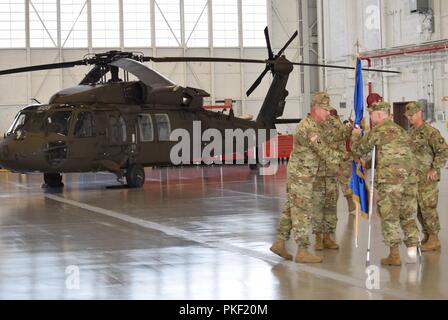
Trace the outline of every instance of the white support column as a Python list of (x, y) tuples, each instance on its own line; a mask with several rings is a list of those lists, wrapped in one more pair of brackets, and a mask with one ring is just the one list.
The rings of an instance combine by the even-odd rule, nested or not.
[(274, 0), (266, 0), (266, 4), (267, 14), (268, 15), (267, 20), (269, 30), (272, 32), (273, 24), (272, 17), (273, 13), (272, 6), (272, 1)]
[[(26, 49), (26, 62), (29, 67), (31, 64), (31, 59), (30, 38), (30, 8), (29, 1), (31, 0), (25, 0), (25, 27)], [(27, 72), (26, 76), (27, 82), (27, 98), (26, 96), (27, 102), (25, 103), (29, 103), (29, 102), (32, 97), (32, 84), (31, 73)]]
[[(242, 0), (238, 0), (238, 23), (240, 54), (240, 58), (243, 59), (245, 54), (244, 53), (243, 29), (243, 24), (242, 19), (243, 21), (242, 4)], [(245, 89), (245, 75), (244, 64), (240, 63), (240, 85), (241, 97), (240, 95), (241, 103), (241, 112), (243, 115), (246, 114), (246, 97), (244, 87)]]
[(359, 39), (358, 40), (357, 28), (352, 28), (352, 26), (356, 25), (357, 21), (353, 18), (356, 16), (356, 4), (359, 0), (355, 0), (355, 3), (350, 0), (343, 0), (343, 6), (344, 4), (346, 11), (345, 9), (346, 14), (345, 19), (346, 27), (345, 25), (346, 30), (350, 30), (346, 32), (347, 38), (347, 46), (346, 51), (348, 55), (353, 54), (354, 54), (355, 46)]
[(443, 20), (442, 13), (442, 0), (434, 0), (434, 24), (435, 28), (434, 32), (433, 39), (443, 39), (443, 25), (442, 18)]
[[(156, 7), (155, 4), (155, 0), (150, 0), (150, 10), (151, 18), (150, 22), (151, 24), (151, 39), (152, 55), (156, 57), (157, 56), (156, 43), (156, 39), (155, 20), (155, 11)], [(150, 64), (152, 69), (155, 69), (155, 64), (151, 60)]]
[[(323, 17), (323, 0), (316, 0), (317, 2), (317, 30), (318, 36), (317, 34), (318, 40), (318, 64), (325, 64), (324, 38)], [(325, 88), (324, 83), (325, 85), (325, 80), (326, 76), (325, 72), (325, 68), (319, 68), (319, 91), (323, 91)]]
[[(214, 35), (213, 30), (213, 1), (215, 0), (208, 0), (208, 33), (209, 41), (210, 57), (214, 57), (215, 56), (214, 51), (214, 46), (213, 39)], [(215, 85), (215, 63), (211, 62), (210, 65), (210, 88), (211, 104), (214, 105), (216, 100)]]
[[(328, 18), (330, 14), (329, 11), (328, 4), (328, 0), (322, 0), (323, 9), (322, 16), (323, 26), (322, 24), (323, 30), (323, 34), (322, 32), (323, 40), (323, 54), (325, 58), (323, 63), (327, 64), (329, 59), (331, 59), (329, 50), (329, 46), (328, 44), (330, 43), (329, 38), (330, 33), (328, 23)], [(329, 73), (327, 69), (325, 67), (324, 70), (324, 76), (325, 74), (323, 90), (328, 90), (328, 77)], [(328, 34), (327, 36), (327, 32), (328, 30)]]
[[(180, 0), (179, 2), (180, 8), (180, 18), (181, 38), (181, 43), (183, 51), (183, 56), (186, 57), (186, 52), (187, 50), (186, 45), (185, 24), (185, 15), (184, 0)], [(182, 63), (183, 69), (183, 76), (184, 86), (186, 87), (188, 84), (188, 80), (187, 73), (188, 71), (187, 62)]]
[[(387, 31), (386, 4), (384, 0), (380, 0), (380, 16), (381, 22), (380, 26), (381, 30), (381, 48), (386, 48), (387, 46)], [(383, 97), (385, 101), (389, 100), (389, 89), (388, 77), (382, 77)], [(373, 66), (376, 67), (378, 66)]]
[(61, 36), (62, 38), (61, 31), (61, 1), (59, 0), (56, 1), (57, 11), (57, 47), (60, 49), (62, 49), (62, 45)]
[(120, 47), (121, 51), (124, 51), (124, 15), (123, 0), (119, 0), (119, 35)]
[[(59, 52), (59, 59), (58, 57), (59, 62), (65, 61), (64, 60), (63, 56), (62, 43), (61, 16), (61, 1), (57, 0), (56, 4), (57, 6), (57, 45)], [(64, 71), (63, 69), (59, 69), (59, 82), (61, 91), (64, 87)]]
[[(309, 30), (308, 15), (308, 0), (298, 0), (297, 7), (298, 17), (301, 17), (298, 26), (298, 30), (300, 30), (301, 34), (302, 57), (304, 62), (309, 62), (310, 60)], [(302, 84), (302, 88), (303, 102), (301, 110), (301, 116), (303, 117), (309, 112), (311, 101), (310, 94), (310, 68), (302, 67), (302, 74), (301, 78)]]
[(87, 0), (87, 21), (88, 39), (88, 49), (89, 53), (91, 53), (93, 52), (92, 35), (92, 11), (91, 0)]

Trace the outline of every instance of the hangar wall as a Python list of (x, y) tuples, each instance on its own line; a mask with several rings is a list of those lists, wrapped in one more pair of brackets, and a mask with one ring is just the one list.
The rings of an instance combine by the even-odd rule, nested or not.
[[(382, 52), (402, 47), (418, 45), (431, 46), (445, 44), (448, 36), (448, 2), (441, 0), (430, 1), (433, 12), (433, 31), (429, 31), (430, 14), (411, 13), (409, 0), (386, 1), (382, 0), (343, 0), (337, 1), (323, 0), (323, 28), (325, 32), (324, 42), (325, 59), (327, 63), (354, 64), (354, 54), (359, 50), (361, 54), (366, 52), (373, 53), (377, 50), (383, 48)], [(444, 97), (448, 96), (448, 78), (446, 74), (448, 70), (448, 51), (446, 49), (437, 52), (406, 55), (373, 60), (374, 67), (383, 68), (394, 68), (402, 72), (401, 75), (383, 77), (376, 74), (365, 75), (365, 82), (371, 81), (373, 85), (373, 91), (378, 93), (391, 102), (401, 102), (424, 99), (434, 104), (436, 119), (433, 125), (440, 129), (444, 135), (448, 136), (446, 120), (448, 116), (448, 105)], [(340, 110), (344, 116), (349, 117), (353, 101), (354, 73), (350, 71), (327, 70), (325, 80), (327, 89), (331, 95), (335, 106), (345, 102), (348, 106)], [(367, 95), (367, 87), (364, 94)]]
[[(151, 66), (179, 84), (201, 88), (212, 94), (207, 104), (214, 104), (216, 100), (231, 98), (237, 101), (237, 114), (248, 114), (257, 115), (271, 80), (269, 75), (251, 97), (247, 98), (244, 93), (263, 70), (264, 66), (252, 65), (195, 63), (161, 64)], [(45, 71), (4, 76), (0, 76), (0, 103), (2, 115), (0, 119), (0, 131), (5, 131), (9, 126), (14, 116), (20, 108), (30, 103), (33, 97), (44, 104), (58, 90), (77, 84), (88, 71), (88, 67), (78, 67), (70, 69)], [(315, 33), (316, 7), (314, 0), (267, 0), (268, 23), (271, 31), (271, 40), (276, 53), (296, 30), (300, 30), (301, 36), (290, 47), (286, 54), (291, 61), (301, 61), (302, 56), (310, 62), (313, 58), (313, 43), (308, 40), (308, 28), (302, 28), (302, 24), (311, 25)], [(22, 66), (76, 60), (91, 52), (101, 52), (114, 49), (91, 48), (80, 49), (62, 48), (28, 48), (19, 49), (0, 49), (0, 70)], [(141, 51), (148, 55), (161, 56), (199, 56), (240, 57), (262, 59), (267, 58), (266, 47), (243, 47), (240, 33), (240, 46), (233, 48), (220, 48), (211, 46), (203, 48), (177, 47), (155, 47), (154, 42), (152, 48), (117, 48), (115, 49)], [(316, 89), (317, 73), (311, 73), (306, 69), (297, 68), (291, 76), (288, 88), (290, 92), (284, 118), (297, 118), (302, 116), (301, 104), (309, 105), (309, 94), (302, 94)], [(284, 125), (281, 130), (287, 132), (291, 132), (295, 125)], [(237, 0), (240, 7), (242, 0)], [(211, 18), (208, 26), (212, 25)]]

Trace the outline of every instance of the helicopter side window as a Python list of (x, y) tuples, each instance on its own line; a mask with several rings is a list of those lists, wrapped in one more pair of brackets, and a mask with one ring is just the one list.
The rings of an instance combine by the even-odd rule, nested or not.
[(48, 132), (50, 132), (66, 136), (68, 135), (68, 132), (69, 124), (72, 112), (70, 111), (59, 111), (51, 114), (47, 117), (47, 128)]
[(157, 114), (155, 115), (158, 131), (158, 135), (159, 141), (169, 141), (171, 132), (170, 122), (169, 118), (167, 114)]
[(120, 116), (119, 119), (119, 123), (121, 132), (122, 142), (127, 142), (127, 129), (126, 124), (124, 118)]
[(93, 118), (92, 113), (88, 112), (79, 112), (77, 116), (74, 133), (75, 137), (82, 138), (92, 137), (94, 136), (93, 123)]
[(118, 118), (114, 116), (110, 116), (109, 118), (110, 128), (111, 133), (110, 131), (111, 140), (116, 143), (125, 142), (127, 141), (127, 139), (126, 124), (124, 120), (121, 116)]
[(143, 142), (150, 142), (154, 140), (154, 136), (152, 120), (150, 114), (140, 114), (138, 117), (138, 122), (140, 134), (140, 140)]

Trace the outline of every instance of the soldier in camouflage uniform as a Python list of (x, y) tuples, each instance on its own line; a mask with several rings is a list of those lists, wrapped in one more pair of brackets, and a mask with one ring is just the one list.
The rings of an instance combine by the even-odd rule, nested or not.
[(352, 152), (358, 156), (367, 155), (376, 145), (377, 151), (377, 158), (375, 180), (375, 187), (378, 193), (378, 200), (377, 205), (382, 225), (383, 240), (390, 249), (390, 255), (380, 261), (384, 265), (401, 266), (399, 247), (401, 243), (400, 232), (400, 226), (405, 236), (404, 241), (408, 249), (409, 258), (408, 263), (415, 263), (418, 243), (418, 231), (414, 215), (417, 210), (417, 191), (416, 160), (410, 147), (411, 141), (406, 131), (392, 121), (390, 114), (390, 104), (386, 102), (380, 102), (373, 105), (369, 111), (374, 127), (368, 134), (361, 138), (361, 129), (354, 129), (352, 137)]
[(441, 245), (438, 236), (440, 229), (440, 223), (437, 210), (438, 200), (438, 185), (441, 175), (441, 170), (445, 165), (448, 158), (448, 145), (438, 130), (434, 128), (424, 121), (421, 107), (415, 101), (406, 105), (406, 114), (412, 126), (409, 133), (412, 141), (412, 147), (417, 159), (418, 179), (418, 212), (417, 216), (422, 226), (425, 237), (423, 241), (422, 251), (435, 251), (440, 249)]
[[(315, 211), (312, 221), (313, 223), (313, 232), (316, 236), (316, 240), (315, 249), (319, 251), (325, 249), (339, 249), (338, 244), (333, 240), (331, 236), (335, 232), (337, 224), (337, 203), (339, 195), (338, 182), (338, 177), (342, 168), (346, 161), (339, 167), (335, 167), (327, 164), (325, 160), (321, 160), (313, 188), (314, 193)], [(351, 128), (343, 124), (339, 118), (335, 109), (332, 109), (330, 117), (322, 125), (325, 135), (325, 140), (329, 145), (333, 144), (337, 146), (338, 150), (346, 156), (344, 160), (349, 156), (346, 150), (345, 142), (351, 135)], [(348, 187), (348, 178), (347, 180), (347, 189)]]
[(337, 178), (340, 186), (342, 190), (343, 194), (347, 201), (348, 209), (350, 213), (354, 214), (355, 210), (356, 210), (352, 191), (349, 186), (349, 184), (352, 172), (353, 157), (351, 153), (347, 149), (347, 140), (350, 139), (353, 128), (349, 121), (343, 123), (337, 114), (335, 109), (335, 119), (333, 120), (332, 129), (329, 136), (334, 137), (333, 139), (339, 146), (340, 150), (346, 153), (346, 159), (341, 165), (337, 173)]
[(313, 187), (321, 160), (326, 160), (328, 164), (335, 166), (339, 166), (343, 158), (343, 153), (330, 147), (323, 139), (323, 132), (321, 123), (327, 119), (330, 114), (329, 95), (323, 92), (318, 92), (313, 95), (311, 112), (297, 127), (294, 140), (294, 147), (288, 165), (288, 186), (287, 199), (283, 213), (279, 221), (277, 239), (271, 247), (271, 251), (288, 260), (292, 260), (292, 256), (287, 251), (285, 247), (285, 243), (289, 238), (292, 228), (298, 246), (298, 250), (295, 261), (301, 263), (318, 263), (322, 262), (322, 258), (313, 255), (308, 252), (308, 248), (310, 244), (309, 235), (310, 220), (315, 212), (313, 196)]
[(344, 162), (341, 166), (337, 177), (339, 184), (346, 199), (348, 207), (348, 211), (351, 215), (355, 215), (356, 208), (355, 204), (353, 200), (353, 193), (349, 186), (350, 181), (352, 173), (352, 170), (353, 160), (351, 157), (350, 159)]

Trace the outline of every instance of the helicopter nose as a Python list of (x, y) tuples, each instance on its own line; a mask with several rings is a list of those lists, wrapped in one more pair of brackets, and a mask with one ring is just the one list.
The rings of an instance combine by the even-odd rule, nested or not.
[(46, 167), (47, 161), (43, 154), (43, 147), (44, 143), (41, 138), (29, 135), (26, 140), (19, 140), (11, 138), (8, 138), (0, 142), (0, 167), (13, 171), (24, 172), (40, 171), (41, 169)]
[(10, 157), (11, 154), (10, 149), (8, 145), (4, 140), (0, 145), (0, 166), (5, 168), (9, 167)]

